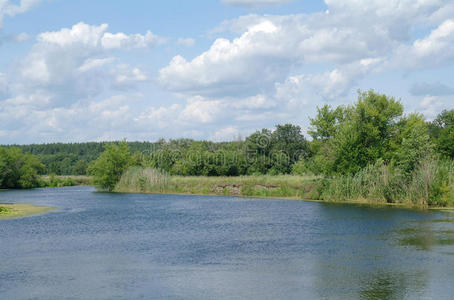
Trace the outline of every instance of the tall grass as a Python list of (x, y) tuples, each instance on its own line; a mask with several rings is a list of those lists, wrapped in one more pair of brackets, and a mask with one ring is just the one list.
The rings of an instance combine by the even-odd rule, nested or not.
[(321, 192), (321, 199), (329, 201), (359, 201), (377, 203), (402, 203), (411, 205), (428, 206), (437, 206), (441, 207), (454, 205), (454, 162), (441, 160), (430, 159), (420, 163), (411, 175), (402, 174), (399, 169), (386, 165), (382, 161), (363, 169), (355, 175), (349, 175), (323, 181), (320, 188)]
[(245, 196), (268, 197), (311, 198), (315, 198), (318, 196), (312, 194), (313, 189), (315, 176), (251, 176), (229, 177), (176, 176), (169, 176), (165, 173), (156, 169), (146, 168), (134, 167), (127, 170), (122, 176), (115, 188), (115, 192), (134, 192), (157, 193), (197, 194), (208, 195), (222, 195)]
[(439, 207), (454, 206), (454, 161), (431, 160), (421, 162), (417, 169), (411, 174), (403, 174), (399, 168), (387, 165), (380, 161), (362, 170), (354, 175), (323, 179), (315, 176), (257, 176), (223, 177), (170, 176), (163, 172), (152, 168), (132, 167), (124, 173), (115, 188), (116, 192), (174, 193), (189, 194), (222, 195), (265, 197), (283, 197), (287, 198), (321, 200), (335, 202), (394, 203), (419, 206), (434, 206)]
[(165, 173), (159, 170), (151, 168), (131, 167), (122, 175), (114, 190), (117, 192), (156, 192), (164, 192), (168, 185), (169, 180), (169, 176)]

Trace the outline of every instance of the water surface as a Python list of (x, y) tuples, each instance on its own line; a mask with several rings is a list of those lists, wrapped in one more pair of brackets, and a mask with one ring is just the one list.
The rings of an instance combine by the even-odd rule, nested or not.
[(224, 197), (166, 195), (136, 195), (97, 193), (90, 187), (67, 188), (0, 192), (0, 203), (27, 203), (58, 207), (58, 212), (14, 220), (0, 220), (0, 299), (301, 299), (451, 299), (454, 292), (454, 214), (445, 212), (427, 212), (390, 208), (372, 208), (364, 206), (338, 205), (297, 201)]

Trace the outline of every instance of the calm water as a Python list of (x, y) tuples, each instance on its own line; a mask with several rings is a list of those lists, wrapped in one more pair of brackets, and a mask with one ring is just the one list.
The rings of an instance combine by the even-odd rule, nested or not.
[(0, 203), (31, 203), (58, 207), (58, 212), (21, 219), (0, 221), (0, 299), (201, 299), (452, 299), (454, 291), (454, 214), (438, 212), (429, 213), (397, 209), (376, 209), (358, 206), (325, 204), (295, 201), (171, 195), (123, 195), (99, 193), (88, 187), (0, 192)]

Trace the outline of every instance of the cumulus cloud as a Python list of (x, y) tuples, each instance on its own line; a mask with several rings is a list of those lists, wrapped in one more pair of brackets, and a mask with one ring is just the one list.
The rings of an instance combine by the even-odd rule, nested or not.
[(431, 68), (439, 66), (447, 62), (451, 62), (454, 58), (454, 19), (448, 19), (443, 22), (426, 37), (415, 41), (410, 45), (403, 45), (399, 47), (393, 61), (394, 63), (410, 69), (425, 68)]
[[(276, 82), (283, 81), (292, 70), (313, 64), (333, 64), (339, 66), (375, 59), (391, 58), (395, 49), (411, 40), (411, 33), (413, 26), (430, 19), (439, 11), (440, 5), (436, 0), (418, 1), (372, 1), (368, 2), (346, 1), (341, 3), (327, 0), (328, 11), (321, 13), (280, 16), (263, 16), (253, 15), (242, 17), (224, 24), (224, 28), (231, 28), (236, 32), (242, 32), (239, 37), (232, 40), (217, 38), (209, 49), (190, 61), (181, 56), (175, 56), (169, 65), (160, 70), (159, 81), (166, 88), (172, 91), (195, 95), (256, 94), (266, 92)], [(429, 39), (443, 39), (450, 34), (450, 22), (445, 22), (436, 33), (432, 34)]]
[(209, 50), (189, 62), (181, 56), (174, 57), (168, 66), (160, 70), (159, 79), (162, 85), (172, 91), (206, 95), (214, 95), (227, 92), (236, 93), (244, 93), (252, 86), (259, 88), (271, 83), (287, 72), (294, 56), (287, 56), (287, 47), (281, 43), (295, 43), (290, 40), (283, 40), (281, 29), (268, 20), (250, 27), (246, 33), (231, 42), (226, 39), (217, 39)]
[[(164, 40), (149, 31), (142, 34), (110, 33), (107, 25), (94, 26), (80, 23), (70, 28), (39, 34), (36, 43), (24, 59), (12, 67), (13, 73), (0, 74), (0, 136), (13, 140), (27, 133), (23, 140), (50, 141), (52, 137), (70, 136), (72, 140), (122, 139), (151, 139), (183, 136), (224, 140), (261, 127), (273, 127), (276, 123), (291, 122), (304, 126), (317, 104), (328, 102), (334, 105), (349, 103), (354, 99), (354, 91), (365, 78), (371, 82), (371, 75), (383, 76), (397, 70), (395, 76), (423, 69), (449, 65), (453, 59), (454, 1), (427, 0), (421, 1), (399, 0), (344, 1), (326, 0), (327, 10), (322, 12), (279, 16), (250, 14), (224, 23), (215, 32), (217, 37), (206, 50), (191, 58), (179, 54), (158, 71), (157, 81), (164, 91), (157, 91), (159, 95), (169, 96), (168, 104), (154, 104), (152, 93), (144, 95), (133, 94), (142, 82), (149, 82), (151, 71), (144, 65), (129, 64), (117, 53), (123, 50), (146, 49), (161, 44)], [(409, 92), (414, 96), (405, 103), (430, 117), (451, 103), (452, 88), (436, 82), (414, 84)], [(230, 4), (251, 7), (255, 5), (281, 1), (267, 1), (227, 0)], [(194, 40), (186, 38), (174, 39), (176, 45), (193, 46)], [(424, 73), (418, 80), (435, 81), (424, 77)]]
[(35, 91), (42, 91), (53, 96), (54, 101), (49, 104), (56, 106), (61, 105), (69, 105), (79, 99), (97, 96), (107, 89), (119, 89), (132, 88), (138, 83), (148, 80), (148, 75), (141, 69), (118, 61), (113, 55), (112, 50), (130, 50), (134, 48), (152, 47), (158, 43), (159, 38), (149, 32), (144, 35), (138, 34), (126, 35), (122, 33), (114, 34), (107, 32), (108, 25), (104, 24), (97, 26), (79, 23), (69, 28), (64, 28), (58, 31), (42, 33), (38, 35), (37, 40), (28, 54), (14, 69), (9, 76), (13, 78), (10, 88), (19, 94), (29, 94)]

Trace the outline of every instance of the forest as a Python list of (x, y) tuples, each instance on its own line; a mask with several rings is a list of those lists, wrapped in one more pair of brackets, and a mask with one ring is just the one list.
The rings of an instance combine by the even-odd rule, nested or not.
[[(359, 92), (357, 101), (353, 105), (333, 107), (326, 105), (317, 109), (317, 114), (310, 121), (307, 139), (303, 134), (300, 126), (291, 124), (276, 125), (274, 129), (261, 129), (248, 136), (243, 140), (227, 142), (197, 141), (189, 139), (161, 140), (154, 142), (116, 142), (30, 145), (22, 146), (8, 145), (0, 149), (0, 186), (4, 188), (25, 188), (36, 186), (38, 175), (46, 174), (67, 175), (93, 175), (95, 184), (101, 188), (112, 191), (125, 172), (132, 167), (156, 169), (170, 176), (236, 176), (285, 175), (315, 175), (325, 191), (323, 198), (366, 198), (377, 197), (386, 202), (419, 201), (431, 202), (435, 205), (446, 205), (454, 201), (453, 191), (454, 129), (454, 110), (444, 110), (432, 121), (427, 121), (423, 115), (416, 113), (404, 114), (404, 107), (398, 99), (371, 91)], [(409, 194), (413, 190), (417, 190), (413, 196)], [(424, 185), (424, 190), (416, 189)]]

